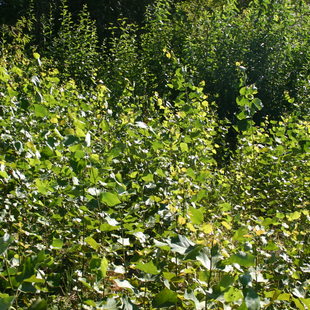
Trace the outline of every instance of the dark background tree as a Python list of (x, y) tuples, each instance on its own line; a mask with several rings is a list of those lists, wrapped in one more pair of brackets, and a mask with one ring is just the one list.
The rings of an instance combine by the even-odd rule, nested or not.
[[(146, 6), (154, 2), (153, 0), (98, 0), (67, 0), (69, 9), (73, 16), (73, 18), (77, 18), (79, 11), (84, 7), (82, 6), (87, 5), (92, 18), (96, 19), (98, 29), (102, 29), (119, 18), (123, 17), (127, 18), (130, 22), (141, 24), (143, 20)], [(36, 17), (40, 17), (43, 14), (48, 14), (51, 6), (57, 15), (57, 13), (61, 7), (61, 0), (0, 0), (0, 23), (5, 24), (14, 25), (19, 18), (27, 14), (31, 6), (33, 6)]]

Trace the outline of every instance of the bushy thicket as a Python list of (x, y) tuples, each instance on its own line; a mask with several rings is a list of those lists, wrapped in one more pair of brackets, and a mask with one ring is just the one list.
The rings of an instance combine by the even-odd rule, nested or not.
[[(0, 309), (233, 309), (245, 310), (270, 309), (307, 309), (310, 303), (309, 288), (309, 118), (307, 114), (308, 93), (307, 2), (273, 1), (230, 2), (211, 6), (211, 1), (172, 2), (160, 0), (148, 9), (144, 29), (119, 19), (119, 26), (110, 27), (111, 36), (100, 45), (95, 25), (85, 8), (74, 22), (65, 3), (62, 9), (61, 22), (56, 33), (54, 15), (46, 16), (42, 35), (45, 44), (34, 45), (34, 14), (19, 21), (15, 28), (4, 28), (0, 64)], [(227, 142), (232, 132), (235, 137), (233, 149)]]

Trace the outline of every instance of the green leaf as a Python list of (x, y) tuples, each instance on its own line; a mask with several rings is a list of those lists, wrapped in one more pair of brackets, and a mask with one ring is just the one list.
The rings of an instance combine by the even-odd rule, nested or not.
[(84, 132), (82, 128), (76, 127), (75, 132), (76, 136), (79, 138), (84, 138), (86, 137), (86, 133)]
[(38, 104), (33, 104), (34, 108), (34, 110), (35, 116), (40, 117), (45, 117), (49, 115), (49, 112), (47, 108), (42, 105)]
[(85, 238), (85, 242), (91, 247), (96, 250), (99, 249), (100, 245), (90, 236)]
[(297, 309), (302, 310), (306, 310), (309, 308), (305, 308), (305, 307), (301, 301), (297, 298), (293, 298), (293, 300)]
[(197, 209), (193, 207), (189, 207), (190, 218), (193, 224), (195, 224), (200, 225), (204, 220), (204, 209), (202, 208)]
[(0, 238), (0, 255), (2, 255), (8, 248), (10, 244), (13, 240), (13, 239), (9, 234), (5, 233), (3, 237)]
[(40, 278), (38, 278), (34, 275), (32, 275), (32, 276), (28, 278), (23, 280), (24, 282), (37, 283), (45, 283), (45, 280)]
[(204, 246), (200, 244), (198, 245), (196, 245), (187, 249), (186, 254), (185, 252), (186, 256), (183, 258), (186, 260), (195, 260), (197, 256), (203, 248)]
[(103, 278), (106, 277), (108, 265), (108, 260), (104, 257), (101, 259), (100, 270)]
[(244, 96), (245, 95), (247, 94), (247, 87), (242, 87), (239, 91), (240, 95)]
[(237, 119), (241, 121), (242, 120), (246, 119), (248, 117), (248, 113), (245, 112), (247, 111), (242, 111), (236, 115)]
[(231, 256), (228, 260), (229, 263), (236, 263), (240, 265), (240, 266), (249, 267), (254, 265), (255, 263), (255, 257), (252, 255), (244, 252), (240, 252), (237, 254), (235, 254)]
[(279, 294), (276, 299), (278, 300), (289, 301), (291, 298), (291, 294), (287, 293), (281, 293), (283, 294)]
[(228, 291), (224, 293), (224, 298), (226, 302), (235, 302), (243, 298), (243, 296), (242, 291), (236, 288), (232, 287), (230, 287)]
[(119, 228), (119, 226), (113, 226), (107, 223), (102, 223), (104, 224), (101, 224), (99, 229), (101, 230), (99, 231), (105, 232), (109, 231), (118, 230)]
[(264, 226), (274, 225), (278, 224), (278, 220), (276, 218), (272, 218), (266, 217), (261, 224)]
[(46, 195), (47, 194), (49, 189), (48, 182), (46, 180), (42, 180), (38, 178), (36, 180), (35, 178), (36, 187), (37, 185), (38, 192), (44, 195)]
[(106, 120), (102, 120), (99, 126), (103, 131), (107, 132), (109, 129), (109, 125)]
[(69, 146), (75, 143), (76, 142), (80, 141), (79, 140), (76, 136), (72, 135), (70, 135), (66, 136), (66, 137), (63, 143), (64, 143), (65, 146)]
[(301, 213), (297, 211), (294, 212), (286, 215), (286, 216), (288, 220), (289, 221), (293, 221), (299, 219), (301, 215)]
[(146, 263), (139, 262), (136, 266), (136, 268), (146, 273), (147, 273), (151, 274), (156, 275), (160, 273), (157, 268), (151, 260), (150, 262)]
[(156, 295), (153, 301), (153, 307), (157, 308), (161, 308), (168, 307), (176, 305), (178, 301), (177, 294), (177, 293), (169, 289), (166, 288)]
[(230, 275), (224, 275), (220, 281), (220, 285), (219, 283), (220, 287), (226, 288), (225, 289), (232, 285), (234, 281), (234, 277)]
[(239, 278), (240, 283), (245, 287), (248, 286), (250, 286), (252, 282), (252, 277), (250, 273), (249, 272), (245, 272), (245, 273), (240, 275)]
[(85, 152), (82, 150), (76, 150), (78, 151), (74, 152), (74, 158), (78, 160), (79, 160), (85, 157)]
[(93, 286), (89, 284), (85, 278), (80, 277), (79, 276), (78, 281), (84, 285), (87, 289), (92, 290), (95, 288), (91, 287)]
[(22, 281), (31, 277), (35, 274), (35, 261), (34, 261), (29, 257), (28, 257), (23, 260), (22, 268), (22, 272), (17, 275), (16, 279), (18, 282), (23, 282), (22, 289), (24, 291), (30, 292), (34, 290), (32, 283), (28, 282), (24, 282)]
[(4, 178), (5, 179), (9, 177), (6, 171), (0, 171), (0, 177)]
[(143, 181), (148, 182), (146, 183), (154, 182), (153, 174), (147, 174), (146, 176), (142, 177)]
[(40, 57), (40, 54), (35, 52), (34, 51), (33, 56), (37, 61)]
[(248, 309), (244, 301), (243, 302), (237, 309), (238, 310), (248, 310)]
[(52, 244), (52, 248), (57, 249), (61, 249), (63, 246), (63, 241), (60, 239), (54, 238)]
[(252, 100), (252, 104), (255, 106), (256, 110), (257, 111), (261, 110), (263, 108), (263, 104), (261, 100), (259, 98), (255, 98)]
[(6, 69), (2, 67), (0, 67), (0, 80), (6, 83), (7, 82), (8, 82), (10, 78), (9, 74), (8, 74)]
[(0, 309), (3, 310), (8, 310), (11, 306), (13, 302), (15, 297), (13, 296), (9, 296), (8, 294), (4, 294), (0, 293)]
[(300, 298), (299, 300), (304, 304), (306, 309), (310, 309), (310, 298)]
[(89, 171), (89, 180), (91, 184), (96, 184), (99, 180), (100, 179), (99, 176), (99, 170), (97, 168), (93, 167), (91, 167)]
[(187, 143), (180, 143), (180, 148), (182, 152), (188, 152), (189, 151)]
[(248, 236), (248, 229), (245, 227), (240, 227), (235, 233), (233, 237), (233, 240), (241, 242), (242, 241), (244, 241), (248, 239), (247, 234)]
[(232, 208), (231, 204), (226, 202), (224, 203), (219, 204), (220, 209), (225, 212), (228, 211), (230, 211)]
[(115, 206), (121, 203), (121, 202), (118, 197), (118, 195), (110, 192), (106, 192), (101, 194), (100, 199), (101, 202), (106, 204), (111, 207)]
[(243, 97), (237, 97), (236, 102), (240, 107), (249, 106), (250, 102), (247, 98)]
[(242, 131), (246, 131), (250, 129), (253, 123), (253, 121), (249, 119), (241, 119), (243, 120), (238, 120), (237, 122), (238, 130), (242, 132)]
[(152, 148), (156, 151), (162, 149), (164, 147), (162, 143), (158, 141), (154, 141), (153, 143), (152, 141)]

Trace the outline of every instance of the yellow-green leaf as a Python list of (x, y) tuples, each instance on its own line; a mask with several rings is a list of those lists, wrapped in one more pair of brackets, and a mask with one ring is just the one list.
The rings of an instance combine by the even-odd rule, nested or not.
[(85, 242), (94, 249), (97, 250), (100, 246), (93, 238), (89, 236), (90, 237), (86, 237), (85, 239)]
[(103, 277), (107, 277), (106, 276), (108, 265), (108, 260), (104, 257), (101, 259), (100, 270)]

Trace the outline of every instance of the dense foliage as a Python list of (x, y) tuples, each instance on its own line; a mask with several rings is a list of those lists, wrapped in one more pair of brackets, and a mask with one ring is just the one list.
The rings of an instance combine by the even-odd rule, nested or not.
[(309, 19), (307, 2), (283, 0), (223, 1), (157, 1), (147, 8), (143, 27), (123, 19), (115, 22), (105, 39), (99, 38), (97, 26), (85, 6), (75, 19), (65, 1), (61, 5), (60, 24), (53, 14), (41, 16), (39, 28), (34, 6), (13, 28), (3, 24), (0, 73), (0, 309), (177, 309), (298, 309), (305, 310), (310, 307), (309, 284), (309, 129)]

